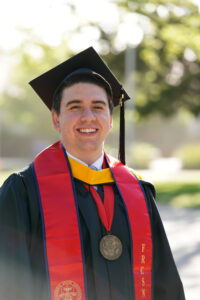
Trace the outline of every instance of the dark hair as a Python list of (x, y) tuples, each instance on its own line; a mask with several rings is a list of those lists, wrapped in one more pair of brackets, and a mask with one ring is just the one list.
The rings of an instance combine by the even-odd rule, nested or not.
[(75, 73), (65, 79), (60, 85), (57, 89), (54, 96), (53, 100), (52, 109), (56, 111), (57, 114), (61, 113), (60, 112), (60, 106), (62, 98), (62, 96), (64, 88), (70, 87), (77, 83), (91, 83), (103, 88), (106, 92), (108, 100), (109, 108), (111, 114), (112, 114), (113, 108), (113, 95), (111, 87), (109, 83), (100, 75), (94, 72), (88, 73), (82, 72), (84, 73)]

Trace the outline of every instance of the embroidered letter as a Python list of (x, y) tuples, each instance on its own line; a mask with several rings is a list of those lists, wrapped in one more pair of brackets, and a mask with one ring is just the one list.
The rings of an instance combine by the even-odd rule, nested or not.
[(143, 254), (146, 246), (143, 242), (142, 247), (142, 252)]
[(141, 264), (145, 264), (145, 255), (142, 255), (141, 258)]
[(146, 286), (145, 285), (145, 279), (146, 278), (142, 277), (142, 287)]
[(140, 269), (140, 274), (143, 275), (144, 275), (144, 267), (142, 265)]
[(142, 297), (145, 298), (145, 289), (143, 287), (142, 292)]

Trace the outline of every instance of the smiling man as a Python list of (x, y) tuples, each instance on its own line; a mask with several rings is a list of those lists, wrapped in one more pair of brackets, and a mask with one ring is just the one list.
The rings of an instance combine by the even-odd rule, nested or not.
[[(94, 79), (93, 82), (80, 82), (66, 85), (62, 92), (62, 101), (59, 110), (52, 109), (52, 118), (55, 129), (60, 132), (61, 140), (67, 152), (79, 159), (90, 165), (101, 156), (103, 149), (103, 144), (106, 137), (112, 127), (112, 118), (109, 106), (107, 94), (102, 83), (101, 87), (99, 83), (98, 86)], [(89, 80), (83, 72), (81, 76), (76, 76), (76, 81), (81, 79), (86, 81)]]
[[(149, 183), (145, 182), (125, 165), (123, 133), (124, 123), (123, 117), (124, 103), (129, 97), (117, 80), (92, 47), (89, 48), (33, 80), (30, 84), (51, 111), (54, 128), (59, 132), (60, 140), (40, 153), (29, 167), (21, 172), (10, 176), (0, 190), (0, 229), (1, 233), (0, 254), (0, 300), (60, 300), (64, 299), (85, 300), (185, 300), (184, 292), (154, 200), (155, 192), (154, 187)], [(112, 127), (112, 109), (117, 105), (121, 106), (121, 116), (120, 161), (104, 153), (104, 141)]]

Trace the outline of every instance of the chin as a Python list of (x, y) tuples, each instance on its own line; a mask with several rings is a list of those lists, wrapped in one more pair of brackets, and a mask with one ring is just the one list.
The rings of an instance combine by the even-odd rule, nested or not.
[(98, 145), (95, 143), (86, 143), (79, 149), (83, 151), (94, 152), (101, 152), (103, 148), (103, 147), (102, 145)]

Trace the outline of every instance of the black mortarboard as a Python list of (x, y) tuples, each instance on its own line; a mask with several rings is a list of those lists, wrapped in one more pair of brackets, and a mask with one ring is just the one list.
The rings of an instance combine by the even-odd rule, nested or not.
[(55, 92), (63, 81), (73, 72), (79, 69), (89, 69), (102, 76), (110, 85), (112, 89), (113, 97), (113, 102), (114, 106), (120, 105), (120, 144), (119, 157), (122, 162), (125, 163), (125, 143), (124, 138), (125, 134), (124, 117), (124, 101), (131, 99), (113, 74), (94, 49), (91, 47), (74, 56), (50, 70), (44, 73), (38, 77), (33, 80), (29, 83), (45, 104), (51, 111), (54, 96)]

